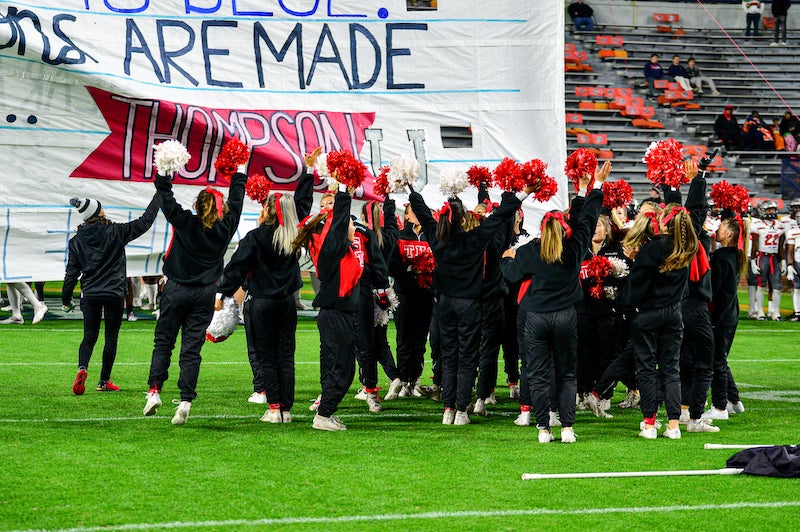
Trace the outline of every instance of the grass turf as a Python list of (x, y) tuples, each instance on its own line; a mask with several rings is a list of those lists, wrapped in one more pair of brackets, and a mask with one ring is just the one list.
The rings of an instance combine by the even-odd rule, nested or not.
[[(385, 404), (384, 413), (373, 414), (349, 392), (338, 413), (350, 430), (338, 434), (311, 430), (308, 402), (318, 394), (318, 334), (313, 320), (300, 319), (298, 336), (295, 422), (284, 426), (259, 422), (264, 407), (247, 403), (251, 380), (242, 329), (224, 343), (205, 345), (197, 396), (187, 425), (174, 428), (170, 423), (178, 369), (176, 360), (164, 391), (165, 403), (155, 418), (142, 417), (154, 322), (123, 323), (114, 380), (123, 390), (114, 394), (94, 392), (100, 365), (102, 335), (90, 367), (85, 396), (71, 395), (77, 348), (82, 336), (80, 321), (48, 320), (39, 325), (4, 326), (0, 367), (0, 456), (4, 481), (0, 486), (0, 529), (100, 529), (154, 530), (168, 528), (214, 530), (282, 529), (303, 530), (401, 529), (526, 530), (558, 526), (574, 529), (610, 530), (633, 526), (657, 530), (717, 528), (795, 530), (800, 501), (797, 481), (742, 476), (675, 477), (520, 481), (521, 473), (710, 469), (722, 468), (733, 450), (703, 450), (703, 443), (754, 444), (797, 444), (799, 418), (797, 382), (800, 359), (796, 345), (800, 328), (796, 324), (741, 320), (730, 363), (748, 411), (721, 423), (720, 434), (683, 434), (681, 441), (637, 439), (640, 411), (611, 408), (615, 419), (598, 419), (588, 412), (577, 413), (577, 445), (538, 444), (536, 429), (513, 426), (518, 408), (501, 385), (496, 392), (501, 402), (468, 427), (441, 426), (441, 404), (422, 398), (403, 398)], [(613, 405), (624, 397), (619, 387)]]

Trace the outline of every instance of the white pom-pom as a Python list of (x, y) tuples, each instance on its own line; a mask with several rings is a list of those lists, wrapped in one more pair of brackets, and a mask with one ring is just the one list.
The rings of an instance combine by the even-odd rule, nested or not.
[(186, 147), (176, 140), (167, 140), (155, 146), (154, 151), (154, 162), (159, 174), (168, 176), (173, 174), (182, 168), (187, 164), (191, 157)]
[(223, 298), (223, 310), (215, 311), (211, 321), (206, 332), (206, 340), (216, 343), (223, 341), (233, 334), (239, 322), (239, 313), (236, 301), (232, 297)]
[(419, 174), (420, 168), (419, 161), (414, 157), (405, 154), (401, 154), (391, 159), (389, 163), (390, 172), (387, 178), (390, 184), (390, 192), (402, 192), (405, 186), (414, 184)]
[(323, 153), (318, 156), (314, 165), (314, 169), (319, 176), (327, 178), (330, 178), (331, 176), (327, 163), (327, 153)]
[(622, 259), (614, 257), (607, 257), (611, 265), (611, 269), (610, 274), (616, 278), (620, 278), (628, 276), (629, 272), (629, 268), (627, 263)]
[(442, 193), (448, 198), (453, 198), (465, 190), (469, 184), (469, 179), (467, 173), (462, 170), (454, 168), (445, 168), (440, 172), (439, 187)]
[(380, 308), (375, 299), (373, 299), (374, 315), (374, 326), (380, 326), (387, 325), (389, 320), (389, 311), (394, 312), (399, 305), (399, 299), (392, 288), (386, 288), (386, 295), (389, 302), (389, 307), (385, 309)]

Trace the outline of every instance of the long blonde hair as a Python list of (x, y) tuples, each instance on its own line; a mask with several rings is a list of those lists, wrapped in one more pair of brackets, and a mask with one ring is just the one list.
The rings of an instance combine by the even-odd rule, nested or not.
[[(264, 205), (261, 215), (261, 222), (274, 226), (273, 238), (272, 240), (275, 251), (279, 254), (287, 256), (293, 254), (293, 242), (297, 236), (298, 232), (297, 226), (298, 222), (293, 196), (289, 194), (274, 194), (269, 196)], [(281, 212), (282, 223), (281, 224), (277, 214), (276, 202), (278, 202)]]
[[(204, 228), (209, 229), (225, 215), (229, 212), (229, 207), (227, 202), (223, 202), (223, 212), (221, 217), (216, 208), (215, 194), (221, 194), (220, 192), (208, 188), (199, 192), (195, 204), (197, 215)], [(214, 192), (209, 192), (210, 189)]]
[(325, 219), (327, 219), (331, 211), (327, 210), (323, 210), (318, 214), (311, 218), (307, 223), (300, 227), (295, 238), (292, 243), (292, 248), (295, 253), (299, 254), (302, 247), (304, 247), (311, 252), (311, 245), (312, 235), (318, 231), (321, 224)]
[(698, 250), (698, 241), (689, 212), (679, 205), (670, 204), (663, 210), (659, 220), (660, 224), (666, 226), (666, 232), (672, 236), (673, 242), (672, 252), (658, 270), (661, 273), (678, 270), (687, 267), (691, 262)]
[(563, 212), (557, 211), (558, 215), (553, 217), (550, 217), (546, 214), (541, 227), (540, 250), (540, 257), (543, 262), (550, 264), (558, 262), (562, 262), (563, 244), (563, 238), (567, 235), (559, 220), (558, 216), (563, 216)]
[(377, 239), (378, 245), (382, 247), (383, 239), (383, 231), (381, 222), (382, 206), (381, 204), (373, 200), (372, 200), (365, 203), (362, 208), (362, 221), (371, 229), (375, 232)]
[(658, 229), (653, 227), (651, 218), (648, 217), (646, 213), (654, 212), (659, 217), (661, 213), (661, 208), (649, 202), (642, 205), (642, 207), (634, 222), (633, 226), (627, 232), (622, 242), (622, 247), (634, 250), (638, 249), (645, 240), (651, 240), (655, 235)]

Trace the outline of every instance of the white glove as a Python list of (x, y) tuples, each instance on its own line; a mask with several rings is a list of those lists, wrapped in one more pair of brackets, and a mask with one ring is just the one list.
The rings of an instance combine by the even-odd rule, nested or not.
[(759, 267), (757, 259), (754, 258), (750, 260), (751, 270), (754, 275), (760, 275), (761, 271)]
[(781, 273), (781, 275), (786, 275), (787, 273), (787, 263), (785, 259), (781, 261), (780, 269)]
[(787, 281), (793, 281), (793, 280), (797, 274), (797, 273), (793, 265), (789, 265), (787, 269), (786, 278), (787, 276)]

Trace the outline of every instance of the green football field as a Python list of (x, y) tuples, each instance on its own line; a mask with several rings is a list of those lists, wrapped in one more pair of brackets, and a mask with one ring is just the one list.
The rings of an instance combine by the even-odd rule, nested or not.
[[(558, 527), (565, 530), (723, 530), (797, 530), (800, 511), (800, 481), (742, 476), (701, 476), (521, 481), (521, 474), (722, 469), (733, 450), (703, 450), (703, 444), (800, 444), (800, 324), (741, 320), (730, 361), (747, 410), (719, 423), (719, 434), (684, 434), (681, 440), (637, 438), (640, 411), (612, 408), (613, 419), (597, 419), (589, 411), (577, 412), (577, 444), (538, 444), (536, 428), (512, 425), (519, 409), (502, 383), (497, 386), (498, 405), (466, 427), (441, 425), (441, 404), (425, 398), (404, 398), (384, 403), (385, 412), (370, 415), (364, 402), (353, 399), (355, 385), (337, 413), (349, 428), (337, 433), (313, 431), (308, 406), (319, 390), (318, 334), (314, 320), (301, 319), (298, 327), (297, 394), (293, 424), (273, 425), (258, 421), (265, 408), (245, 402), (251, 391), (243, 328), (225, 342), (204, 347), (198, 394), (186, 426), (170, 425), (176, 391), (177, 360), (162, 396), (166, 401), (156, 417), (142, 417), (154, 321), (124, 322), (113, 379), (123, 390), (116, 393), (96, 393), (102, 346), (96, 347), (85, 395), (77, 397), (70, 392), (83, 325), (77, 320), (46, 320), (39, 325), (3, 326), (0, 339), (0, 530), (366, 530), (537, 530)], [(613, 404), (623, 399), (625, 389), (618, 387)], [(429, 384), (427, 367), (422, 384)]]

